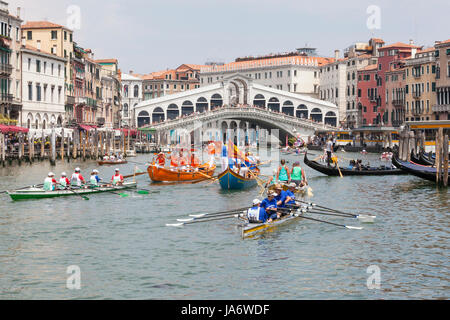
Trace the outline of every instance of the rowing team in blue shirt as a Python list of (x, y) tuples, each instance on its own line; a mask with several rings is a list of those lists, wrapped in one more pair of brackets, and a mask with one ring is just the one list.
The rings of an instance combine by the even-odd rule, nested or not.
[(253, 202), (253, 206), (248, 210), (247, 215), (248, 219), (250, 223), (260, 223), (271, 222), (282, 217), (283, 213), (277, 209), (280, 208), (285, 208), (289, 205), (296, 205), (295, 191), (297, 186), (294, 182), (288, 185), (288, 190), (284, 191), (280, 184), (275, 185), (275, 191), (269, 191), (267, 198), (262, 201), (256, 198)]

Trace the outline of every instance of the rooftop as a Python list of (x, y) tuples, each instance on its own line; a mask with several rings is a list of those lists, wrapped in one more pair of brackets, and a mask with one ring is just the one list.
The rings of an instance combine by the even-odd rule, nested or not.
[(20, 27), (23, 29), (58, 29), (62, 28), (67, 29), (67, 28), (61, 25), (60, 25), (46, 21), (29, 21), (27, 22)]

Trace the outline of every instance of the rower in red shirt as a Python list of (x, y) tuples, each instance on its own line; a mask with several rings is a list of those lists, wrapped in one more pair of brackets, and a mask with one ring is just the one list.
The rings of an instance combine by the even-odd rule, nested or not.
[(123, 185), (124, 179), (122, 175), (121, 176), (120, 171), (117, 167), (117, 169), (115, 169), (115, 175), (113, 175), (111, 181), (112, 185), (116, 186), (121, 185)]
[(160, 152), (157, 157), (156, 160), (156, 164), (161, 167), (164, 167), (165, 165), (165, 160), (166, 162), (165, 156), (163, 152)]

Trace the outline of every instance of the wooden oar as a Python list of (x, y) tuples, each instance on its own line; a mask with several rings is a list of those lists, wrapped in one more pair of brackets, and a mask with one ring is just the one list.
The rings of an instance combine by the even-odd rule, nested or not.
[(191, 214), (188, 216), (192, 217), (197, 218), (201, 217), (210, 216), (220, 215), (226, 213), (238, 212), (241, 211), (246, 210), (250, 207), (245, 207), (241, 208), (238, 208), (230, 210), (220, 212), (212, 213), (207, 213)]
[[(325, 211), (337, 213), (353, 217), (356, 214), (346, 212), (339, 210), (334, 209), (318, 205), (314, 203), (304, 201), (300, 200), (296, 200), (296, 202), (299, 202), (307, 205), (319, 211)], [(361, 214), (358, 216), (374, 218), (375, 220), (376, 216), (375, 215), (365, 214)], [(317, 209), (317, 208), (321, 208), (322, 209)]]
[(203, 223), (207, 222), (224, 220), (234, 218), (238, 218), (239, 216), (240, 215), (236, 215), (232, 216), (221, 217), (217, 218), (207, 219), (196, 221), (188, 222), (173, 224), (166, 224), (167, 227), (181, 227), (185, 225), (187, 225), (199, 223)]
[(231, 216), (233, 216), (237, 214), (244, 214), (242, 213), (246, 211), (238, 210), (240, 211), (236, 211), (228, 213), (224, 213), (211, 216), (197, 215), (198, 216), (191, 215), (191, 218), (183, 219), (177, 219), (178, 222), (188, 222), (206, 219), (222, 217)]
[(131, 174), (133, 175), (129, 175), (122, 177), (125, 179), (130, 178), (136, 176), (144, 175), (148, 173), (146, 172), (140, 172), (142, 173)]
[(336, 158), (336, 167), (337, 167), (341, 178), (343, 178), (344, 177), (340, 169), (337, 157)]
[[(68, 190), (79, 196), (85, 200), (91, 200), (86, 196), (82, 195), (76, 192), (71, 188), (70, 187), (66, 189), (63, 190)], [(64, 187), (67, 188), (64, 186), (59, 184), (59, 185)]]
[[(300, 218), (314, 221), (319, 222), (320, 222), (332, 225), (342, 227), (353, 230), (361, 230), (364, 228), (362, 227), (357, 227), (344, 225), (330, 222), (322, 220), (312, 218), (304, 216), (304, 215), (297, 214), (296, 216)], [(305, 209), (303, 213), (305, 213), (307, 212)]]
[[(362, 222), (367, 223), (371, 223), (375, 222), (376, 216), (370, 215), (350, 215), (339, 213), (334, 213), (329, 211), (325, 212), (318, 210), (314, 211), (310, 208), (307, 208), (309, 213), (323, 215), (339, 217), (343, 217), (347, 218), (358, 219)], [(291, 208), (298, 209), (302, 207), (287, 205), (289, 207), (293, 207)]]

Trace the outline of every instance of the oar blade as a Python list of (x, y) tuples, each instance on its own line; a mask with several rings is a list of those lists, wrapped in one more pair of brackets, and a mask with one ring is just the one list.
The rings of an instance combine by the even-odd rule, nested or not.
[(176, 224), (166, 224), (167, 227), (180, 227), (184, 226), (184, 223), (180, 223)]
[(195, 220), (195, 218), (190, 218), (192, 219), (177, 219), (178, 222), (190, 222)]
[(206, 214), (199, 214), (197, 215), (189, 215), (190, 217), (197, 218), (201, 218), (206, 216)]
[(145, 195), (149, 195), (150, 193), (148, 191), (142, 190), (137, 191), (138, 194)]
[(357, 215), (358, 220), (362, 223), (374, 223), (376, 218), (376, 216), (359, 215), (358, 217)]
[(348, 229), (353, 230), (362, 230), (365, 228), (361, 227), (348, 226), (344, 226)]

